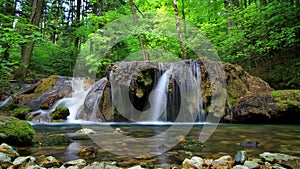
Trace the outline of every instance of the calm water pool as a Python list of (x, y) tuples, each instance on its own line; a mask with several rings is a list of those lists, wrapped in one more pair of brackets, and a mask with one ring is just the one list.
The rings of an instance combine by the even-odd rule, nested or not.
[[(216, 158), (225, 155), (229, 155), (234, 156), (238, 150), (245, 150), (249, 157), (258, 157), (258, 154), (267, 151), (285, 153), (291, 155), (300, 156), (300, 125), (248, 125), (226, 124), (219, 124), (216, 129), (208, 139), (202, 145), (198, 142), (201, 131), (204, 124), (191, 125), (183, 124), (160, 124), (156, 125), (144, 124), (131, 124), (121, 123), (119, 124), (89, 124), (85, 125), (75, 124), (41, 124), (33, 125), (36, 132), (35, 141), (44, 138), (50, 138), (61, 134), (72, 133), (84, 127), (94, 129), (97, 133), (92, 135), (87, 139), (81, 140), (74, 140), (71, 144), (64, 146), (35, 146), (20, 148), (22, 155), (31, 155), (35, 156), (46, 155), (52, 155), (62, 161), (74, 160), (79, 158), (77, 155), (81, 148), (89, 146), (95, 147), (98, 151), (98, 156), (94, 159), (90, 159), (90, 161), (96, 160), (107, 161), (127, 161), (134, 158), (135, 161), (152, 159), (151, 163), (181, 163), (181, 160), (187, 156), (196, 155), (205, 158)], [(189, 144), (186, 145), (178, 144), (178, 139), (183, 138), (182, 135)], [(255, 143), (260, 143), (257, 147)]]

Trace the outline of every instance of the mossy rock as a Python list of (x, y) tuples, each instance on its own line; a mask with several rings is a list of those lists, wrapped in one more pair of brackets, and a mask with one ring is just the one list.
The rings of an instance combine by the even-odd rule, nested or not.
[(14, 117), (19, 118), (17, 119), (25, 120), (28, 113), (32, 111), (32, 108), (17, 108), (13, 110), (12, 113)]
[(34, 91), (35, 94), (41, 94), (52, 88), (56, 83), (58, 79), (58, 76), (53, 75), (49, 77), (45, 79), (44, 79), (41, 81), (39, 83)]
[(65, 107), (56, 107), (54, 112), (52, 112), (51, 117), (51, 118), (53, 121), (58, 120), (66, 120), (67, 118), (70, 114), (69, 109)]
[(273, 96), (275, 100), (276, 108), (277, 110), (284, 111), (290, 109), (300, 109), (300, 90), (276, 90), (272, 92), (272, 96)]
[(2, 133), (6, 135), (6, 137), (5, 138), (0, 140), (1, 144), (2, 142), (9, 143), (10, 145), (19, 146), (25, 146), (30, 145), (34, 136), (35, 132), (31, 125), (27, 122), (23, 120), (20, 120), (16, 118), (12, 117), (0, 116), (0, 133)]
[(178, 145), (183, 149), (187, 151), (195, 152), (199, 152), (206, 146), (198, 141), (200, 140), (187, 140), (183, 142), (178, 143), (180, 144)]
[(37, 141), (36, 143), (40, 146), (63, 146), (68, 145), (73, 142), (72, 141), (72, 140), (66, 136), (63, 135), (59, 135), (61, 136), (58, 136), (50, 138), (45, 138)]

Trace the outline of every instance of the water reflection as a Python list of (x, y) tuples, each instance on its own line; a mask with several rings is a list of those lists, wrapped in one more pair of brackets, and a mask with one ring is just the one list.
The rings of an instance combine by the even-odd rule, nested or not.
[[(199, 133), (204, 125), (194, 125), (191, 129), (189, 133), (185, 138), (191, 145), (178, 144), (170, 147), (169, 141), (173, 139), (178, 139), (182, 130), (186, 129), (186, 125), (172, 125), (172, 129), (168, 134), (161, 137), (153, 137), (154, 135), (159, 134), (166, 130), (170, 130), (170, 125), (115, 125), (109, 126), (124, 133), (120, 134), (130, 136), (125, 139), (121, 139), (109, 130), (107, 130), (108, 125), (94, 125), (84, 126), (95, 130), (96, 134), (91, 139), (75, 140), (67, 146), (33, 146), (20, 149), (22, 154), (37, 156), (42, 155), (52, 155), (62, 161), (74, 160), (79, 158), (77, 155), (81, 148), (91, 146), (96, 148), (98, 152), (98, 157), (92, 160), (116, 161), (123, 162), (130, 159), (139, 160), (151, 159), (152, 163), (162, 164), (167, 163), (180, 163), (183, 158), (196, 155), (205, 158), (216, 158), (222, 155), (229, 155), (234, 156), (237, 151), (241, 150), (245, 150), (250, 158), (252, 156), (258, 157), (258, 154), (268, 151), (271, 152), (277, 152), (300, 156), (300, 125), (238, 125), (224, 124), (220, 125), (208, 140), (202, 144), (199, 141)], [(52, 137), (66, 133), (73, 133), (77, 130), (82, 129), (81, 125), (72, 124), (62, 125), (33, 125), (36, 131), (35, 142), (43, 137)], [(140, 138), (150, 138), (145, 144), (138, 144)], [(129, 157), (125, 154), (119, 155), (123, 152), (131, 152), (134, 156)], [(247, 143), (253, 143), (258, 142), (259, 146), (248, 146)], [(246, 143), (245, 146), (241, 146), (241, 143)], [(147, 148), (148, 151), (143, 151)], [(156, 156), (155, 160), (152, 158)]]

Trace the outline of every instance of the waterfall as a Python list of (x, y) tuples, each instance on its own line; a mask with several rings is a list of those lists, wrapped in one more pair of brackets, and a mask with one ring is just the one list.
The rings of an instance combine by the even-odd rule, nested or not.
[[(72, 92), (66, 95), (47, 110), (38, 110), (29, 114), (34, 116), (33, 121), (40, 122), (51, 122), (51, 114), (57, 106), (68, 107), (70, 114), (65, 121), (70, 123), (86, 121), (93, 122), (102, 122), (106, 121), (123, 122), (187, 122), (189, 123), (205, 121), (205, 116), (203, 112), (201, 87), (202, 83), (201, 65), (198, 60), (190, 60), (173, 63), (157, 63), (151, 62), (137, 63), (127, 62), (118, 64), (110, 73), (108, 78), (102, 78), (95, 83), (89, 86), (85, 86), (86, 82), (84, 78), (68, 78), (59, 81), (60, 83), (51, 91), (38, 97), (44, 99), (48, 96), (60, 90), (64, 90), (69, 86), (69, 92), (71, 92), (70, 86), (72, 86)], [(57, 87), (63, 84), (67, 84), (67, 87)]]
[[(172, 98), (173, 102), (171, 106), (173, 111), (171, 111), (172, 115), (176, 118), (172, 121), (179, 122), (199, 122), (204, 120), (201, 115), (202, 109), (202, 103), (201, 80), (201, 69), (200, 64), (192, 62), (188, 64), (184, 62), (177, 62), (174, 66), (174, 71), (172, 79), (174, 84), (177, 83), (178, 87), (177, 89), (173, 84), (173, 88), (171, 99)], [(176, 114), (176, 107), (174, 109), (172, 106), (176, 106), (180, 101), (180, 105), (178, 112)], [(181, 101), (176, 100), (178, 99)]]
[(92, 85), (84, 98), (84, 100), (83, 104), (80, 105), (80, 108), (78, 112), (76, 113), (78, 118), (82, 120), (90, 121), (95, 122), (99, 122), (104, 120), (104, 118), (101, 113), (101, 110), (99, 109), (99, 105), (103, 95), (104, 90), (106, 86), (107, 78), (103, 78), (99, 80), (96, 83)]
[(84, 85), (84, 79), (82, 78), (73, 78), (70, 80), (66, 80), (65, 84), (66, 83), (71, 83), (72, 85), (72, 93), (71, 97), (67, 96), (57, 101), (50, 109), (46, 110), (39, 109), (39, 110), (30, 113), (30, 115), (34, 115), (35, 116), (33, 120), (31, 121), (38, 122), (51, 122), (51, 114), (55, 109), (56, 107), (61, 106), (69, 108), (70, 114), (67, 118), (66, 122), (73, 123), (78, 121), (77, 116), (78, 113), (84, 102), (86, 96), (89, 91), (90, 91), (91, 87), (87, 87), (87, 89)]
[(87, 88), (84, 87), (84, 83), (83, 79), (77, 78), (73, 78), (72, 81), (72, 89), (73, 87), (72, 93), (72, 97), (70, 98), (65, 98), (68, 102), (69, 104), (65, 106), (69, 109), (70, 113), (70, 114), (67, 119), (67, 122), (71, 122), (69, 123), (75, 122), (79, 119), (78, 118), (77, 116), (79, 112), (81, 107), (83, 106), (85, 99), (87, 95), (91, 89), (91, 86)]
[[(120, 69), (110, 73), (109, 81), (111, 88), (113, 106), (116, 112), (129, 121), (148, 122), (199, 122), (204, 121), (204, 116), (202, 112), (202, 99), (201, 84), (202, 82), (201, 67), (200, 63), (196, 61), (192, 61), (186, 62), (182, 61), (182, 62), (164, 64), (158, 63), (156, 68), (153, 74), (153, 87), (148, 94), (146, 90), (143, 91), (146, 98), (149, 102), (142, 102), (142, 99), (135, 96), (130, 97), (130, 93), (138, 88), (136, 81), (134, 78), (140, 71), (133, 68), (128, 69), (128, 63), (123, 63), (119, 65)], [(141, 110), (137, 110), (135, 103), (140, 107), (145, 107)], [(123, 73), (119, 70), (122, 70), (125, 69)]]
[(0, 102), (0, 108), (4, 107), (10, 100), (12, 97), (10, 95), (9, 97), (5, 99), (5, 100)]
[(149, 98), (151, 106), (148, 118), (149, 121), (167, 121), (167, 112), (166, 108), (167, 104), (167, 92), (169, 81), (170, 76), (172, 69), (170, 69), (163, 73), (163, 74), (158, 81), (158, 82), (156, 86), (152, 91), (150, 94)]

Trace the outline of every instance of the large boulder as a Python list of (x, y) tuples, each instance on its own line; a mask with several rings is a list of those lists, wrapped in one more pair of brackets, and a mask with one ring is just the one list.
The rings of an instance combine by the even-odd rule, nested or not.
[(27, 91), (19, 96), (18, 97), (18, 104), (24, 105), (30, 107), (34, 110), (37, 110), (41, 108), (39, 107), (48, 108), (52, 106), (56, 103), (56, 101), (62, 98), (68, 94), (72, 91), (71, 84), (71, 78), (69, 77), (65, 77), (52, 75), (50, 77), (43, 79), (37, 83)]
[(237, 100), (239, 101), (234, 105), (232, 109), (232, 114), (231, 121), (238, 123), (292, 123), (299, 124), (300, 112), (300, 90), (277, 90), (270, 92), (264, 92), (257, 94), (249, 94)]
[[(252, 76), (241, 68), (240, 66), (222, 62), (212, 61), (205, 58), (203, 58), (196, 60), (187, 60), (176, 63), (183, 64), (193, 72), (196, 79), (200, 79), (201, 83), (202, 101), (206, 115), (210, 114), (223, 120), (223, 122), (234, 122), (238, 123), (243, 122), (251, 123), (256, 117), (266, 117), (261, 119), (265, 122), (269, 122), (271, 114), (266, 110), (270, 108), (264, 104), (274, 103), (274, 98), (272, 94), (273, 89), (269, 85), (268, 83), (257, 77)], [(128, 94), (135, 109), (142, 111), (147, 103), (149, 95), (162, 72), (167, 70), (174, 66), (174, 63), (139, 62), (138, 62), (117, 62), (119, 63), (114, 63), (108, 68), (107, 75), (108, 81), (103, 93), (111, 93), (107, 97), (103, 96), (99, 106), (102, 112), (111, 112), (112, 102), (112, 95), (119, 94), (124, 92), (122, 88), (113, 91), (112, 88), (113, 83), (123, 84), (128, 85)], [(168, 92), (170, 96), (175, 91), (179, 89), (178, 83), (182, 80), (186, 81), (190, 80), (190, 76), (184, 77), (184, 72), (178, 81), (170, 81)], [(114, 111), (115, 114), (105, 115), (114, 120), (123, 120), (117, 112), (119, 111)], [(194, 103), (192, 102), (189, 107), (185, 108), (187, 113), (193, 111), (192, 107)], [(183, 72), (187, 70), (178, 68), (175, 65), (175, 71)], [(180, 97), (179, 99), (193, 99)], [(227, 96), (223, 93), (226, 89)], [(178, 106), (173, 109), (181, 109)], [(174, 104), (179, 106), (180, 102)], [(111, 106), (106, 106), (108, 102)], [(125, 100), (122, 97), (120, 101)], [(167, 107), (170, 107), (169, 102)], [(225, 86), (223, 82), (227, 83)], [(127, 107), (125, 105), (121, 107)]]
[(26, 146), (30, 144), (31, 144), (33, 138), (35, 133), (33, 128), (32, 127), (28, 122), (22, 120), (16, 119), (18, 118), (10, 117), (0, 116), (0, 133), (2, 133), (6, 136), (3, 138), (1, 138), (0, 143), (9, 143), (10, 145), (21, 146)]

